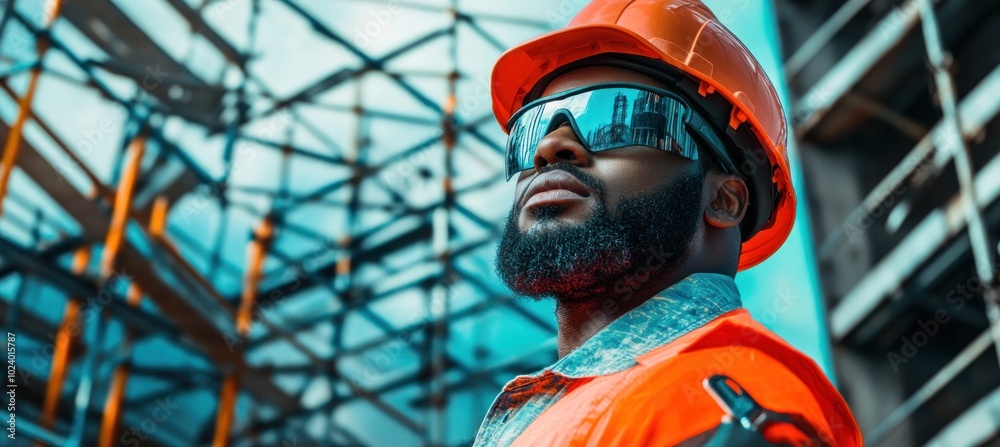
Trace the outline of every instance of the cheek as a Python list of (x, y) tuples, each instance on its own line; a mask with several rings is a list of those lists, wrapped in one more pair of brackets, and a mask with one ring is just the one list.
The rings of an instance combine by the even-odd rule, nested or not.
[(593, 173), (603, 180), (606, 186), (606, 203), (609, 209), (616, 209), (622, 198), (632, 197), (652, 192), (669, 183), (679, 175), (683, 170), (695, 162), (662, 152), (648, 149), (651, 153), (644, 151), (640, 153), (623, 149), (620, 154), (611, 154), (616, 151), (607, 151), (608, 156), (595, 161), (593, 168)]

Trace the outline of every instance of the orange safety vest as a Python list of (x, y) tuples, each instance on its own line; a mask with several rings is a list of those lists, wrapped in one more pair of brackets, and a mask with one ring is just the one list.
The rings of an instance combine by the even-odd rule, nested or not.
[[(736, 309), (723, 315), (673, 341), (637, 357), (635, 366), (616, 373), (579, 380), (557, 401), (543, 411), (512, 443), (516, 447), (563, 446), (569, 447), (642, 446), (670, 446), (680, 444), (718, 426), (726, 414), (701, 385), (705, 379), (716, 374), (723, 374), (735, 380), (763, 407), (778, 412), (800, 414), (815, 430), (824, 444), (847, 447), (862, 446), (861, 433), (845, 401), (814, 362), (752, 318), (746, 309)], [(769, 442), (796, 445), (813, 445), (807, 436), (790, 424), (770, 424), (763, 433)]]

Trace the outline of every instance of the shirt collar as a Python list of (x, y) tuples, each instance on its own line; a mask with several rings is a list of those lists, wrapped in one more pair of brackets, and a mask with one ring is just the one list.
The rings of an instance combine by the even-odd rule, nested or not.
[(549, 367), (531, 376), (539, 376), (550, 372), (570, 378), (591, 377), (616, 373), (636, 365), (636, 358), (658, 347), (675, 340), (686, 333), (700, 327), (719, 316), (741, 307), (740, 295), (733, 278), (727, 275), (714, 273), (695, 273), (678, 282), (615, 320), (573, 351)]

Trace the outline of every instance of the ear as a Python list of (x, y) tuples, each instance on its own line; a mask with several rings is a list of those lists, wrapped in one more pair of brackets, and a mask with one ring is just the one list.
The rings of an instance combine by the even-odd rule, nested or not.
[(721, 229), (731, 228), (739, 225), (745, 215), (748, 204), (748, 190), (744, 181), (736, 176), (711, 172), (706, 177), (706, 196), (707, 204), (704, 212), (705, 220), (709, 225)]

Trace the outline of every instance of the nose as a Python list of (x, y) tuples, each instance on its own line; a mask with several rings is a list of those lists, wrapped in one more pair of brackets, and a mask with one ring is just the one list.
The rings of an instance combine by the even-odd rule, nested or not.
[(568, 162), (580, 167), (585, 167), (590, 165), (592, 161), (590, 152), (586, 149), (569, 122), (564, 122), (546, 135), (538, 142), (533, 160), (536, 171), (550, 164), (562, 162)]

